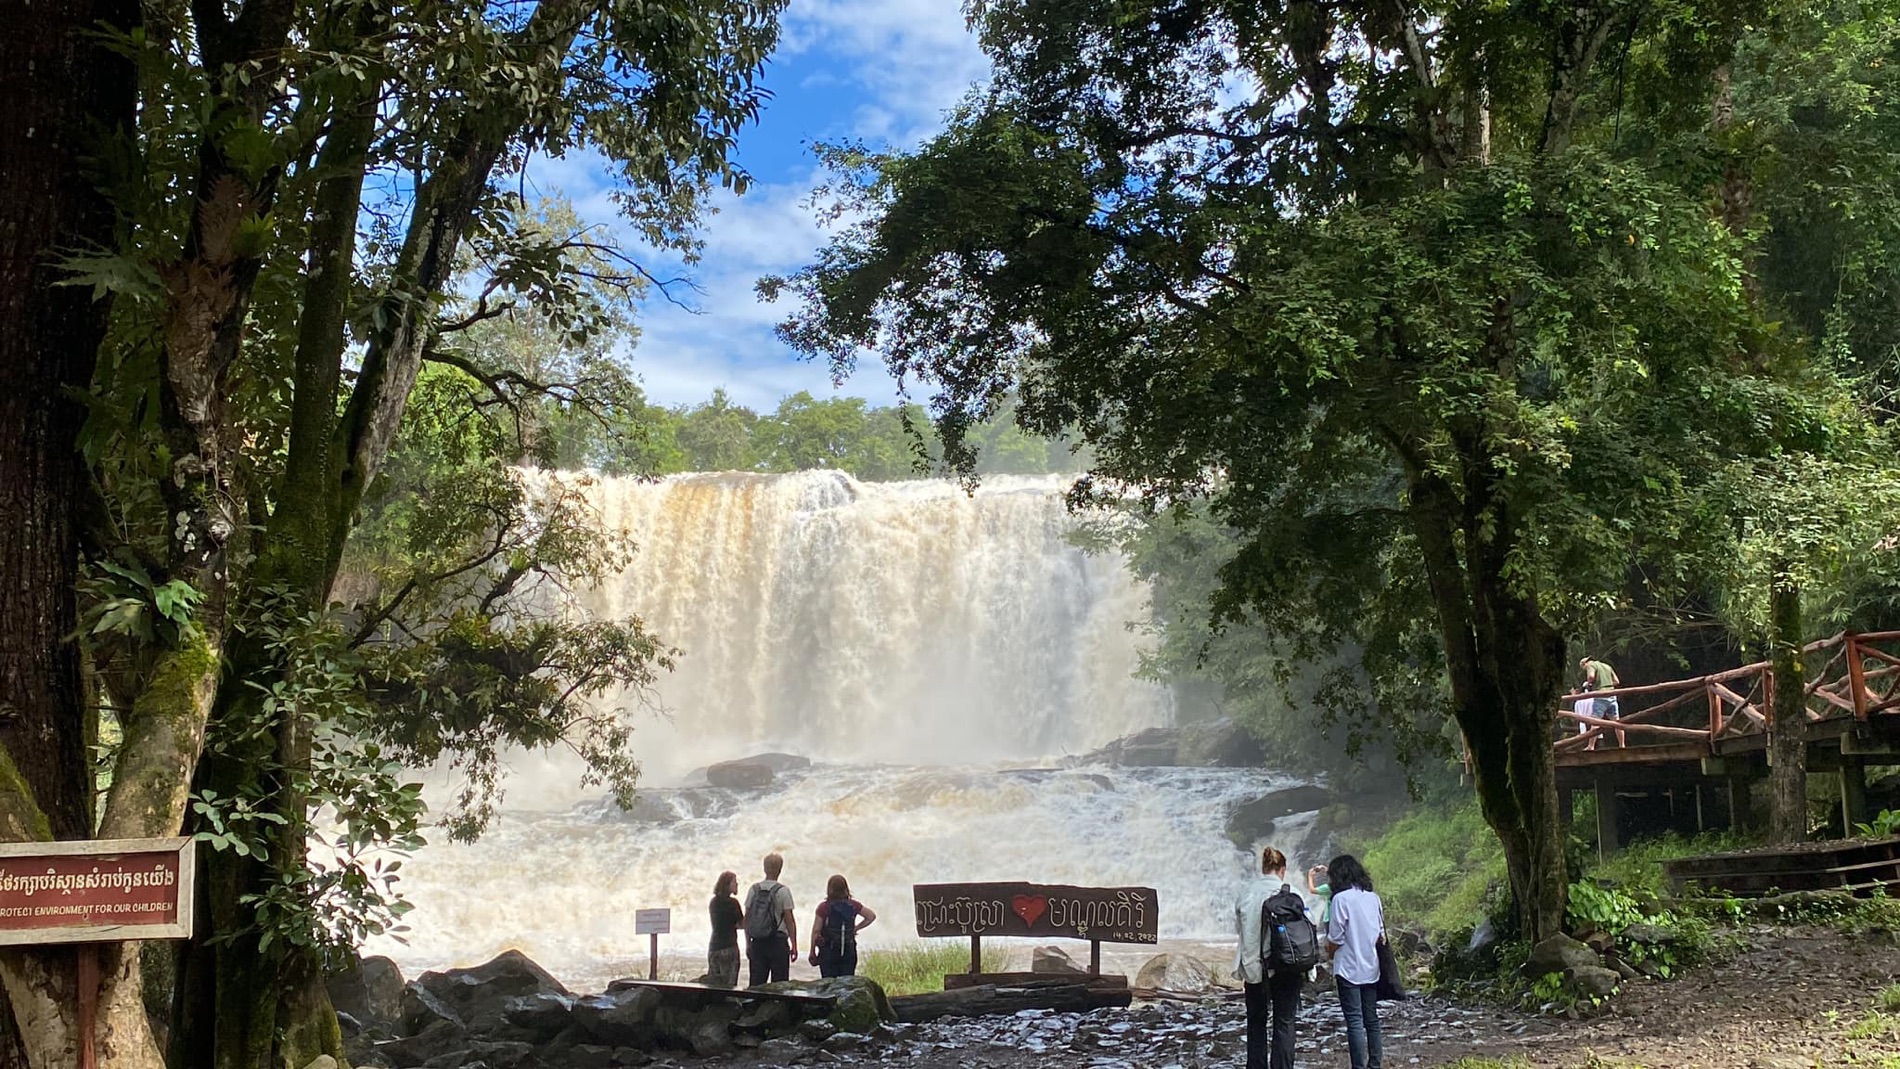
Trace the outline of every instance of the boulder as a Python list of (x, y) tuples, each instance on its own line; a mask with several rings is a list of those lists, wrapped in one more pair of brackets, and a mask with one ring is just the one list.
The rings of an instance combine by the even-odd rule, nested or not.
[(825, 1017), (838, 1031), (868, 1034), (881, 1022), (897, 1020), (897, 1016), (881, 986), (867, 977), (850, 976), (823, 979), (816, 981), (785, 981), (764, 985), (760, 990), (792, 992), (830, 997), (836, 1000), (833, 1010)]
[(470, 1042), (468, 1031), (459, 1023), (447, 1020), (435, 1020), (415, 1034), (398, 1039), (376, 1043), (373, 1052), (389, 1064), (401, 1066), (420, 1066), (444, 1054), (467, 1049)]
[(769, 786), (777, 776), (774, 770), (766, 764), (749, 761), (730, 761), (709, 766), (706, 773), (707, 781), (712, 787), (727, 788), (755, 788)]
[(339, 1013), (345, 1013), (356, 1019), (365, 1030), (377, 1030), (394, 1033), (400, 1026), (405, 982), (399, 967), (388, 957), (373, 956), (356, 961), (347, 968), (330, 976), (327, 985), (332, 1002)]
[(797, 1033), (800, 1037), (810, 1042), (819, 1043), (838, 1032), (837, 1026), (824, 1019), (812, 1019), (804, 1022), (798, 1026)]
[(471, 1031), (484, 1032), (500, 1026), (510, 1000), (538, 994), (571, 995), (560, 982), (518, 950), (508, 950), (480, 966), (425, 973), (409, 988), (426, 992), (450, 1008)]
[(456, 1010), (418, 982), (413, 982), (405, 986), (400, 1004), (399, 1022), (401, 1034), (408, 1036), (418, 1036), (436, 1023), (449, 1023), (463, 1029), (464, 1023)]
[(1631, 944), (1650, 947), (1658, 947), (1673, 944), (1678, 940), (1678, 935), (1674, 930), (1658, 925), (1646, 922), (1639, 922), (1629, 925), (1622, 931), (1622, 939)]
[(563, 995), (542, 992), (510, 999), (503, 1004), (502, 1016), (514, 1036), (535, 1043), (547, 1042), (567, 1029), (573, 1022), (573, 1011), (575, 1000)]
[(768, 1034), (781, 1034), (794, 1028), (799, 1022), (798, 1013), (788, 1004), (777, 1001), (758, 1001), (743, 1009), (733, 1023), (734, 1028), (752, 1032), (762, 1032)]
[(1606, 998), (1616, 993), (1622, 979), (1616, 971), (1598, 966), (1583, 965), (1571, 968), (1566, 974), (1566, 986), (1579, 997)]
[(1278, 818), (1322, 809), (1330, 803), (1330, 794), (1325, 788), (1315, 785), (1302, 785), (1277, 790), (1236, 806), (1229, 812), (1226, 827), (1228, 838), (1243, 850), (1251, 850), (1255, 843), (1274, 834)]
[(614, 1069), (617, 1061), (614, 1048), (591, 1044), (576, 1044), (562, 1049), (558, 1063), (563, 1069)]
[(1220, 987), (1213, 970), (1205, 961), (1184, 954), (1164, 953), (1151, 958), (1140, 968), (1133, 986), (1139, 990), (1199, 993)]
[(733, 1048), (732, 1027), (742, 1008), (737, 1001), (728, 1000), (702, 1008), (694, 1015), (686, 1036), (686, 1045), (699, 1057), (710, 1057), (728, 1052)]
[(1266, 754), (1254, 736), (1229, 718), (1224, 717), (1215, 720), (1187, 724), (1180, 729), (1175, 759), (1180, 765), (1194, 767), (1257, 767), (1265, 762)]
[(612, 1047), (626, 1046), (643, 1047), (651, 1045), (655, 1036), (658, 1013), (664, 1000), (663, 994), (653, 988), (633, 987), (580, 999), (572, 1004), (571, 1021), (594, 1042)]
[(1078, 976), (1087, 974), (1087, 969), (1079, 964), (1061, 947), (1050, 945), (1035, 948), (1032, 955), (1030, 972), (1037, 973)]
[(617, 1067), (635, 1067), (648, 1065), (655, 1060), (652, 1055), (635, 1048), (623, 1047), (614, 1049), (612, 1056), (612, 1064)]
[(1534, 946), (1522, 970), (1525, 976), (1535, 979), (1551, 973), (1566, 973), (1579, 968), (1602, 968), (1599, 956), (1586, 945), (1566, 935), (1558, 934), (1550, 937)]
[(652, 791), (640, 791), (631, 799), (629, 804), (621, 809), (621, 816), (630, 822), (662, 825), (676, 823), (682, 819), (681, 813), (675, 807), (666, 792)]
[(1113, 760), (1116, 764), (1139, 767), (1157, 767), (1172, 766), (1178, 763), (1178, 733), (1170, 729), (1150, 728), (1110, 745), (1114, 753)]

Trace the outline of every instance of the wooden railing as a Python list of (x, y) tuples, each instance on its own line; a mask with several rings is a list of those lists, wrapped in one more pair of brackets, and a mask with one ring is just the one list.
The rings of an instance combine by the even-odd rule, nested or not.
[[(1692, 679), (1563, 695), (1556, 714), (1559, 724), (1573, 727), (1553, 744), (1559, 756), (1605, 747), (1634, 749), (1699, 741), (1712, 749), (1715, 741), (1770, 732), (1776, 682), (1770, 662), (1764, 661)], [(1900, 630), (1871, 633), (1843, 633), (1804, 646), (1804, 705), (1810, 722), (1853, 716), (1862, 722), (1875, 715), (1900, 714)], [(1578, 700), (1617, 697), (1620, 716), (1615, 720), (1576, 711)], [(1820, 654), (1830, 655), (1815, 666)]]

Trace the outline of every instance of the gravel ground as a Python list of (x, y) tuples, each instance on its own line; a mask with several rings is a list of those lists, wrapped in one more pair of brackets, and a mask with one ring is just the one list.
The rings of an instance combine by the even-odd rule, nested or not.
[[(1521, 1056), (1534, 1066), (1568, 1069), (1808, 1069), (1839, 1066), (1857, 1069), (1900, 1069), (1900, 1018), (1869, 1018), (1878, 991), (1900, 979), (1900, 953), (1892, 934), (1849, 938), (1825, 929), (1761, 929), (1746, 932), (1745, 948), (1720, 964), (1693, 970), (1671, 983), (1635, 982), (1619, 995), (1607, 1013), (1591, 1020), (1572, 1021), (1424, 997), (1384, 1006), (1387, 1069), (1441, 1066), (1468, 1055)], [(734, 1065), (852, 1064), (899, 1069), (1200, 1069), (1244, 1063), (1243, 1009), (1236, 998), (1217, 998), (1199, 1002), (1147, 1001), (1129, 1009), (1071, 1015), (1030, 1010), (1010, 1017), (948, 1020), (893, 1030), (861, 1047), (841, 1037), (824, 1049), (760, 1052), (722, 1061)], [(1306, 1000), (1300, 1018), (1298, 1058), (1301, 1067), (1342, 1067), (1347, 1064), (1340, 1013), (1335, 999), (1323, 994)]]

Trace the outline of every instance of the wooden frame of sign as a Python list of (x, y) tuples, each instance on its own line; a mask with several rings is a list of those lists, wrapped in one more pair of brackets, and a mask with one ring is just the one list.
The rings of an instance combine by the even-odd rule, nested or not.
[(1101, 942), (1153, 944), (1158, 941), (1158, 894), (1153, 888), (1133, 887), (1100, 888), (1016, 882), (912, 885), (919, 937), (969, 937), (971, 950), (970, 975), (981, 974), (981, 943), (983, 936), (1081, 939), (1090, 942), (1090, 976), (1100, 976)]
[(192, 934), (196, 843), (188, 837), (142, 839), (50, 841), (0, 844), (0, 945), (35, 945), (157, 939), (188, 939)]

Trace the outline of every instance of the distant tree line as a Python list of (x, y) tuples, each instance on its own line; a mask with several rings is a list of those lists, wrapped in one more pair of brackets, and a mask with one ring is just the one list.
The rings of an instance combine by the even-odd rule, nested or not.
[[(655, 475), (707, 471), (786, 472), (834, 468), (866, 481), (917, 479), (942, 470), (942, 449), (928, 414), (918, 405), (874, 405), (858, 397), (819, 398), (804, 390), (783, 398), (774, 410), (762, 412), (734, 402), (724, 389), (715, 389), (708, 400), (694, 405), (662, 406), (646, 402), (637, 385), (630, 386), (623, 402), (606, 410), (549, 403), (547, 432), (540, 460), (560, 469), (593, 469), (612, 475)], [(974, 427), (969, 436), (983, 474), (1039, 474), (1080, 469), (1069, 444), (1026, 434), (1008, 417)]]

